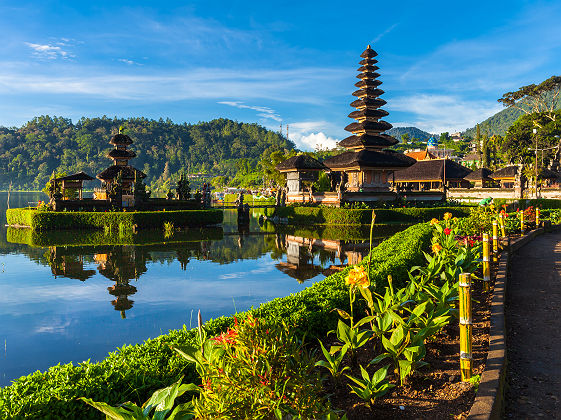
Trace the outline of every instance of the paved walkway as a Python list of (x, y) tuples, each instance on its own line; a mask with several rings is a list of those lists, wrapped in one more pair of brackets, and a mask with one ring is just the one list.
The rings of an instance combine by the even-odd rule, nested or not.
[(505, 419), (561, 419), (561, 233), (549, 233), (540, 236), (513, 255), (511, 261), (511, 274), (507, 285), (506, 308), (507, 346), (507, 388), (505, 410)]

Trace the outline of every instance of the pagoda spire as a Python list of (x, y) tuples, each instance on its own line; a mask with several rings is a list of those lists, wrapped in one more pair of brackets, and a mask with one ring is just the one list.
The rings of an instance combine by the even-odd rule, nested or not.
[(376, 72), (379, 68), (376, 64), (379, 62), (374, 58), (378, 55), (369, 44), (360, 56), (363, 59), (358, 63), (362, 66), (357, 69), (359, 73), (356, 77), (360, 80), (354, 85), (359, 89), (351, 94), (358, 98), (350, 105), (356, 109), (347, 116), (357, 121), (348, 125), (345, 130), (351, 132), (353, 135), (342, 140), (339, 145), (348, 149), (361, 150), (359, 149), (379, 150), (389, 147), (398, 143), (396, 139), (388, 135), (381, 134), (393, 127), (391, 124), (380, 119), (387, 116), (390, 113), (380, 108), (386, 104), (385, 100), (378, 98), (385, 92), (378, 87), (383, 83), (379, 79), (380, 74)]

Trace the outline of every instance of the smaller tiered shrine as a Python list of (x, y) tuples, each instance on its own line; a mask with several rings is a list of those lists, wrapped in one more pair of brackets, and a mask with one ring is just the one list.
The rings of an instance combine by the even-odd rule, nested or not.
[(146, 175), (143, 172), (129, 165), (129, 160), (137, 156), (135, 153), (127, 149), (134, 141), (127, 135), (119, 133), (112, 137), (109, 143), (115, 146), (107, 155), (108, 158), (112, 159), (114, 164), (97, 175), (97, 178), (102, 181), (102, 189), (96, 189), (94, 198), (98, 200), (116, 199), (118, 201), (120, 198), (122, 207), (129, 207), (134, 206), (134, 185), (137, 180), (145, 179)]

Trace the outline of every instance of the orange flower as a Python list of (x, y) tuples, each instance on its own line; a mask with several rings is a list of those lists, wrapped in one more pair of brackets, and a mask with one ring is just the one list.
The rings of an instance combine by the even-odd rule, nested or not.
[(434, 218), (430, 221), (430, 225), (432, 226), (435, 225), (439, 223), (438, 219)]
[(363, 266), (354, 266), (349, 272), (349, 273), (345, 279), (346, 284), (352, 287), (356, 286), (359, 287), (365, 288), (369, 287), (370, 283), (366, 272)]
[(437, 254), (439, 252), (443, 249), (441, 245), (439, 243), (435, 243), (434, 245), (433, 243), (432, 249), (433, 253)]
[(444, 215), (444, 220), (446, 220), (446, 221), (451, 219), (452, 218), (452, 214), (450, 212), (446, 212)]

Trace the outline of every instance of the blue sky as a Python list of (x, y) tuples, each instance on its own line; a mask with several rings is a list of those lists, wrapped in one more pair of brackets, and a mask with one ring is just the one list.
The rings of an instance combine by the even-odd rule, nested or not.
[(290, 137), (300, 148), (311, 149), (317, 144), (328, 146), (345, 137), (352, 98), (359, 55), (369, 43), (377, 51), (389, 122), (396, 126), (415, 126), (434, 133), (463, 130), (502, 109), (496, 100), (505, 92), (561, 73), (561, 1), (508, 1), (432, 2), (248, 1), (52, 1), (0, 0), (0, 126), (18, 126), (37, 115), (55, 115), (73, 118), (102, 116), (169, 118), (176, 122), (197, 122), (222, 117), (261, 124), (274, 130), (289, 123)]

